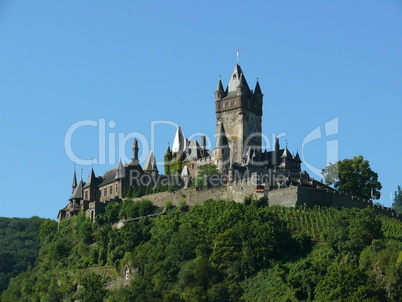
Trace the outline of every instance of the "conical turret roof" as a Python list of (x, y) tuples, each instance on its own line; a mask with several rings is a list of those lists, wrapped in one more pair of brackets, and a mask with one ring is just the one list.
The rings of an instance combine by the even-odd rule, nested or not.
[[(243, 85), (249, 92), (249, 87), (246, 80), (241, 68), (238, 64), (236, 64), (229, 81), (228, 88), (228, 93), (235, 92), (237, 92), (237, 87), (238, 87), (240, 83), (242, 87)], [(243, 73), (243, 77), (242, 75)]]
[(223, 124), (221, 122), (220, 126), (219, 131), (217, 134), (216, 147), (214, 148), (219, 149), (228, 148), (228, 142), (226, 134), (224, 128)]
[(294, 159), (296, 160), (294, 161), (301, 163), (302, 162), (300, 158), (299, 153), (297, 152)]
[(77, 179), (76, 174), (76, 170), (74, 167), (74, 172), (72, 186), (74, 188), (78, 187), (77, 186)]
[(148, 154), (147, 158), (145, 162), (143, 170), (146, 171), (152, 171), (157, 170), (157, 164), (156, 159), (152, 150), (150, 150)]
[(217, 87), (216, 92), (222, 91), (223, 93), (224, 90), (223, 85), (221, 79), (222, 78), (219, 78)]
[(83, 182), (81, 179), (80, 182), (79, 181), (78, 185), (73, 192), (72, 196), (71, 196), (70, 200), (77, 199), (82, 199), (83, 197)]
[(290, 151), (286, 148), (285, 148), (281, 157), (282, 158), (292, 157), (291, 156), (291, 155)]
[(121, 160), (120, 158), (116, 172), (115, 180), (116, 179), (120, 179), (125, 177), (125, 168), (124, 168)]
[(258, 79), (254, 90), (254, 94), (257, 95), (262, 95), (262, 92), (260, 86)]
[(175, 153), (180, 153), (184, 151), (185, 149), (185, 140), (183, 132), (181, 127), (179, 126), (178, 125), (176, 132), (172, 148), (172, 152)]
[(96, 186), (98, 185), (98, 181), (95, 175), (93, 168), (92, 167), (90, 174), (89, 173), (87, 181), (84, 187), (86, 188), (87, 187)]

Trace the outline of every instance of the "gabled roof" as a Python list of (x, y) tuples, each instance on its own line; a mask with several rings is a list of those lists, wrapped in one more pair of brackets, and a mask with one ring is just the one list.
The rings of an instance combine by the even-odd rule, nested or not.
[(152, 150), (150, 150), (148, 154), (147, 158), (145, 162), (143, 170), (146, 171), (150, 171), (157, 170), (157, 163), (156, 159)]
[(220, 126), (218, 134), (217, 132), (216, 147), (214, 148), (219, 149), (228, 148), (228, 142), (226, 134), (224, 128), (223, 124), (221, 122)]
[(70, 200), (75, 199), (82, 199), (83, 197), (83, 186), (84, 184), (82, 180), (79, 181), (81, 182), (79, 182), (77, 187), (75, 188), (71, 197), (70, 196)]

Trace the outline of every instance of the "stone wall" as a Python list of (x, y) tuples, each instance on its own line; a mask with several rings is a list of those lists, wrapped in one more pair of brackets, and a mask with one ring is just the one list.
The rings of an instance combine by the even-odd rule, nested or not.
[[(375, 213), (402, 220), (402, 215), (398, 215), (393, 209), (375, 205), (370, 201), (356, 198), (349, 194), (345, 194), (329, 190), (303, 186), (295, 186), (276, 190), (268, 191), (269, 205), (279, 205), (289, 207), (300, 206), (304, 205), (309, 207), (320, 206), (334, 207), (339, 209), (344, 208), (363, 208), (370, 207), (374, 209)], [(233, 200), (237, 202), (243, 202), (245, 197), (251, 196), (255, 199), (261, 198), (265, 194), (256, 193), (255, 185), (245, 182), (240, 182), (229, 185), (216, 188), (201, 190), (197, 190), (193, 188), (182, 189), (174, 192), (163, 192), (144, 196), (140, 198), (135, 198), (134, 201), (145, 200), (150, 200), (157, 206), (164, 207), (167, 201), (171, 201), (173, 205), (179, 205), (180, 202), (184, 202), (190, 206), (201, 204), (207, 199), (224, 200)]]
[(357, 198), (351, 195), (329, 190), (302, 186), (296, 186), (287, 188), (269, 191), (268, 196), (270, 205), (294, 206), (299, 205), (305, 205), (311, 207), (316, 205), (321, 206), (334, 207), (339, 209), (344, 208), (365, 208), (369, 207), (373, 208), (376, 213), (393, 218), (396, 218), (402, 221), (402, 216), (399, 215), (391, 208), (374, 205), (371, 201)]
[(227, 200), (233, 200), (237, 202), (243, 202), (245, 197), (251, 195), (252, 197), (257, 199), (264, 196), (255, 192), (255, 185), (240, 183), (230, 186), (224, 186), (216, 188), (201, 190), (197, 190), (194, 188), (189, 188), (178, 190), (174, 192), (164, 192), (147, 195), (140, 198), (134, 198), (133, 201), (146, 200), (144, 199), (150, 200), (157, 206), (161, 207), (165, 206), (166, 201), (171, 201), (173, 205), (177, 205), (181, 202), (186, 202), (186, 204), (190, 206), (203, 203), (206, 199)]

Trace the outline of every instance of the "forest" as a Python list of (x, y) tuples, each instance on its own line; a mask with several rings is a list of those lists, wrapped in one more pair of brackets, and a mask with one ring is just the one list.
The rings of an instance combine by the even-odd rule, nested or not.
[[(164, 215), (150, 217), (146, 215), (163, 212), (161, 208), (155, 208), (149, 200), (137, 202), (126, 200), (123, 204), (109, 203), (104, 214), (99, 215), (94, 224), (83, 215), (61, 222), (58, 228), (56, 221), (44, 220), (40, 226), (40, 248), (36, 263), (17, 276), (13, 276), (8, 287), (0, 296), (0, 301), (162, 301), (338, 301), (399, 301), (402, 294), (402, 222), (386, 217), (378, 216), (370, 209), (347, 209), (268, 206), (268, 201), (265, 197), (258, 200), (246, 198), (244, 203), (210, 200), (190, 208), (184, 202), (175, 207), (167, 200)], [(113, 225), (119, 219), (142, 217), (118, 229)], [(127, 270), (130, 276), (126, 281)]]
[(32, 268), (38, 255), (40, 246), (39, 239), (39, 229), (42, 223), (47, 220), (38, 217), (26, 218), (8, 218), (0, 217), (0, 293), (7, 288), (10, 278), (15, 277), (20, 273)]

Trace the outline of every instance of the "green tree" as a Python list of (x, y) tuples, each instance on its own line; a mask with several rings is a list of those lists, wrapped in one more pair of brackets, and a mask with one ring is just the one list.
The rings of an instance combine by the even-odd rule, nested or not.
[(369, 162), (360, 155), (351, 159), (345, 159), (334, 164), (331, 164), (321, 171), (327, 184), (332, 185), (342, 193), (350, 193), (357, 197), (365, 199), (379, 199), (382, 186), (378, 179), (378, 174), (371, 170)]
[(384, 301), (384, 291), (375, 285), (362, 270), (357, 267), (345, 265), (336, 265), (336, 263), (318, 284), (315, 289), (315, 301), (353, 301), (357, 302), (364, 301)]
[(104, 283), (105, 283), (101, 276), (98, 275), (94, 273), (90, 275), (85, 277), (81, 280), (81, 284), (83, 287), (80, 291), (78, 295), (80, 301), (84, 302), (103, 301), (107, 293), (106, 289), (104, 287)]
[(399, 190), (395, 191), (394, 198), (394, 202), (393, 202), (392, 206), (397, 213), (402, 214), (402, 190), (400, 186), (398, 184), (398, 189)]
[(205, 164), (200, 166), (199, 166), (197, 170), (198, 170), (198, 176), (211, 175), (215, 175), (219, 174), (218, 168), (216, 165), (210, 164)]
[(202, 188), (205, 187), (205, 176), (216, 175), (220, 174), (219, 173), (218, 168), (216, 165), (210, 164), (206, 164), (199, 166), (197, 169), (197, 175), (195, 179), (194, 185), (198, 188)]

